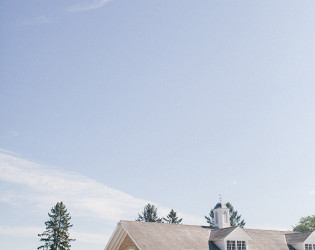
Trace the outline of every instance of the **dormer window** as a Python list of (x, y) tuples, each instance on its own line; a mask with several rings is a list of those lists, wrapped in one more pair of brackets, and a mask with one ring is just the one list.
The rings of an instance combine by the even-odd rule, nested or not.
[(315, 250), (315, 244), (311, 245), (313, 244), (305, 244), (305, 250)]
[(232, 241), (228, 240), (227, 243), (227, 250), (246, 250), (246, 242), (244, 241)]

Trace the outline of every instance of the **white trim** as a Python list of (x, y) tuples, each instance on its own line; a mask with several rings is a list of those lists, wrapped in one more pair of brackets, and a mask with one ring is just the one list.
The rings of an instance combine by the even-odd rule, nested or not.
[(114, 232), (110, 238), (105, 248), (105, 250), (114, 250), (118, 249), (118, 248), (123, 241), (127, 233), (123, 227), (121, 226), (121, 222), (119, 222)]
[(121, 228), (120, 227), (119, 233), (115, 241), (114, 240), (113, 248), (114, 250), (118, 249), (122, 242), (124, 241), (125, 237), (128, 234)]
[[(306, 242), (312, 235), (313, 237), (313, 235), (315, 231), (312, 231), (310, 235), (306, 238), (304, 242)], [(312, 244), (314, 244), (313, 242)]]
[(139, 250), (142, 250), (138, 243), (136, 241), (128, 231), (123, 224), (122, 222), (121, 224), (122, 228), (124, 228), (124, 229), (127, 233), (129, 236), (133, 241)]
[(108, 248), (110, 243), (113, 239), (115, 235), (117, 230), (118, 230), (119, 225), (120, 227), (120, 222), (118, 222), (116, 227), (110, 238), (107, 243), (104, 249), (105, 250)]
[(104, 250), (117, 250), (127, 235), (128, 235), (139, 250), (142, 250), (138, 243), (136, 241), (123, 224), (121, 220), (120, 222), (118, 222), (116, 227), (113, 233), (105, 247)]

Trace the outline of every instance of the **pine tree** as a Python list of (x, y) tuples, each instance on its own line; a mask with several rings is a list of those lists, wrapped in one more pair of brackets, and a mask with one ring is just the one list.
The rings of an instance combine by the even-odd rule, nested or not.
[(168, 223), (176, 224), (180, 224), (181, 223), (183, 219), (181, 218), (180, 220), (177, 216), (177, 213), (172, 209), (168, 215), (167, 214), (167, 218), (163, 218), (164, 221)]
[(56, 204), (51, 210), (51, 213), (47, 213), (50, 218), (49, 220), (45, 222), (46, 230), (41, 234), (37, 235), (42, 238), (39, 240), (45, 244), (37, 248), (39, 249), (60, 250), (69, 250), (71, 246), (70, 242), (76, 239), (70, 239), (68, 230), (73, 226), (70, 222), (71, 217), (62, 201)]
[(209, 216), (205, 216), (205, 218), (207, 222), (210, 226), (210, 228), (214, 228), (214, 212), (213, 210), (215, 209), (211, 209), (209, 213)]
[[(244, 227), (246, 223), (243, 218), (241, 221), (241, 215), (239, 215), (237, 210), (234, 210), (234, 209), (231, 203), (227, 202), (226, 205), (229, 209), (230, 221), (230, 226), (238, 226), (242, 228)], [(210, 226), (212, 229), (214, 226), (214, 214), (213, 210), (215, 209), (211, 209), (209, 213), (209, 216), (205, 216), (207, 222)]]
[(137, 217), (136, 221), (151, 222), (156, 222), (161, 223), (162, 221), (162, 219), (157, 216), (157, 208), (149, 203), (146, 206), (145, 204), (144, 211), (143, 210), (142, 214), (138, 214), (138, 219)]

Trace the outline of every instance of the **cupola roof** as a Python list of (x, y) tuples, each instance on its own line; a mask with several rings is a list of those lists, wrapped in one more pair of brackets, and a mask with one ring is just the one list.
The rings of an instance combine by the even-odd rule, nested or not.
[(214, 209), (223, 208), (227, 208), (227, 206), (222, 202), (218, 202), (215, 207)]

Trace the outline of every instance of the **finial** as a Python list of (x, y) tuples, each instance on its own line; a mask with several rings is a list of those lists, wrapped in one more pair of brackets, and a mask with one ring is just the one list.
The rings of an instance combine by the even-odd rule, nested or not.
[(219, 194), (219, 198), (220, 202), (222, 202), (222, 198), (221, 194)]

